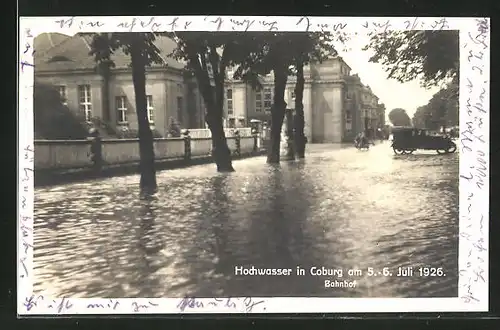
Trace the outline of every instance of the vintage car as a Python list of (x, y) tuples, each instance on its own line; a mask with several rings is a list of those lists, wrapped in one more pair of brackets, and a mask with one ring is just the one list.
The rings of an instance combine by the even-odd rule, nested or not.
[(391, 131), (393, 136), (392, 143), (393, 152), (398, 155), (403, 154), (412, 154), (416, 149), (431, 150), (436, 150), (437, 154), (451, 153), (455, 152), (457, 148), (456, 144), (452, 140), (449, 136), (432, 136), (426, 129), (422, 129), (411, 127), (393, 127)]

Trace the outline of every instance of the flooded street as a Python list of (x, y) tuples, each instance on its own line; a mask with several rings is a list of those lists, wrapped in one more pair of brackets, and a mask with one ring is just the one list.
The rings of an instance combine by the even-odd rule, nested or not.
[[(34, 290), (56, 297), (140, 297), (289, 296), (376, 297), (434, 297), (457, 296), (458, 194), (458, 154), (438, 155), (433, 151), (418, 151), (412, 155), (395, 156), (387, 141), (366, 151), (327, 145), (310, 145), (305, 161), (284, 163), (277, 167), (266, 165), (264, 156), (234, 161), (235, 173), (217, 174), (213, 164), (157, 172), (159, 191), (153, 196), (139, 197), (139, 175), (133, 175), (36, 189), (35, 196)], [(235, 266), (263, 268), (291, 268), (291, 276), (251, 276), (235, 275)], [(324, 288), (326, 279), (357, 280), (353, 288)], [(313, 267), (343, 270), (343, 276), (312, 276), (308, 270)], [(419, 276), (418, 267), (442, 267), (443, 276)], [(414, 276), (396, 277), (398, 267), (414, 267)], [(360, 269), (362, 273), (349, 277), (347, 269)], [(306, 275), (296, 276), (296, 266), (304, 267)], [(393, 276), (384, 276), (383, 267), (393, 272)], [(376, 276), (369, 276), (368, 267), (374, 268)]]

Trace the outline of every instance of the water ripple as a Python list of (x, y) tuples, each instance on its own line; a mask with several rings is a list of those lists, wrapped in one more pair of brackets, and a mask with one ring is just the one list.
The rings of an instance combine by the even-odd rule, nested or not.
[[(158, 172), (159, 191), (153, 196), (140, 197), (138, 191), (139, 176), (117, 177), (55, 187), (35, 189), (35, 290), (58, 296), (89, 297), (179, 297), (188, 294), (200, 296), (308, 296), (399, 297), (457, 296), (458, 196), (458, 154), (439, 156), (422, 153), (395, 157), (386, 143), (363, 153), (350, 148), (310, 147), (311, 151), (303, 162), (284, 163), (279, 167), (266, 165), (263, 157), (236, 161), (234, 165), (237, 171), (230, 174), (216, 174), (212, 165)], [(323, 285), (324, 277), (313, 276), (263, 277), (234, 275), (234, 266), (251, 266), (272, 268), (321, 267), (365, 270), (354, 289), (326, 289)], [(408, 266), (419, 267), (424, 266), (443, 267), (447, 277), (370, 277), (365, 274), (368, 267), (395, 269)]]

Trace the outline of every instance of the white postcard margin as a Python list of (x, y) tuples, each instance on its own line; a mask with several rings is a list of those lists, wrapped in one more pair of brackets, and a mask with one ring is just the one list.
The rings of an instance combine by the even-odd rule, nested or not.
[[(489, 113), (490, 18), (398, 17), (309, 17), (175, 16), (109, 17), (20, 17), (18, 69), (19, 79), (18, 148), (19, 152), (18, 225), (18, 277), (17, 309), (19, 315), (124, 314), (158, 313), (163, 314), (196, 313), (346, 313), (407, 312), (488, 312), (489, 214)], [(33, 206), (34, 202), (33, 89), (34, 79), (33, 40), (36, 35), (46, 32), (59, 32), (71, 35), (80, 32), (140, 32), (187, 31), (325, 31), (355, 33), (359, 31), (416, 30), (460, 30), (460, 135), (458, 146), (460, 154), (459, 271), (459, 295), (455, 298), (285, 298), (278, 297), (264, 298), (259, 297), (134, 299), (125, 298), (107, 299), (89, 299), (65, 297), (54, 298), (33, 292)]]

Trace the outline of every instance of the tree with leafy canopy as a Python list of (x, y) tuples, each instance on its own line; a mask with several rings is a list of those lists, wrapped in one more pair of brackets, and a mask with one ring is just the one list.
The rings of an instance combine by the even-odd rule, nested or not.
[(206, 107), (206, 113), (205, 120), (212, 134), (213, 157), (219, 172), (230, 172), (234, 171), (231, 158), (231, 153), (228, 147), (223, 125), (224, 93), (224, 83), (226, 76), (226, 68), (236, 66), (245, 61), (254, 52), (259, 50), (260, 45), (252, 33), (234, 32), (176, 32), (165, 34), (177, 42), (177, 47), (169, 56), (186, 62), (186, 69), (190, 71), (196, 79)]
[[(349, 37), (347, 33), (338, 33), (334, 35), (329, 32), (287, 32), (285, 33), (259, 33), (257, 37), (262, 51), (257, 53), (253, 53), (251, 57), (239, 67), (235, 74), (235, 78), (243, 78), (249, 81), (258, 81), (255, 77), (266, 75), (273, 71), (275, 80), (274, 91), (275, 100), (272, 110), (271, 133), (271, 146), (267, 162), (274, 163), (279, 162), (279, 148), (281, 137), (280, 133), (284, 115), (278, 104), (285, 104), (283, 86), (286, 86), (288, 75), (296, 75), (295, 92), (295, 113), (292, 131), (287, 127), (287, 135), (288, 141), (286, 159), (295, 159), (295, 152), (298, 158), (304, 158), (306, 141), (304, 131), (305, 122), (304, 118), (303, 95), (305, 79), (304, 74), (304, 66), (312, 62), (321, 62), (338, 54), (334, 47), (334, 43), (344, 43)], [(279, 72), (287, 71), (286, 75)]]
[(370, 35), (370, 43), (363, 48), (365, 50), (371, 49), (374, 53), (369, 62), (381, 63), (387, 73), (389, 79), (395, 79), (403, 83), (414, 80), (419, 80), (422, 86), (427, 88), (433, 86), (437, 86), (450, 81), (457, 83), (459, 76), (459, 35), (457, 30), (443, 30), (439, 31), (427, 30), (412, 30), (410, 31), (388, 31), (384, 33), (374, 34)]
[(440, 90), (432, 96), (427, 105), (418, 108), (413, 117), (413, 122), (420, 127), (424, 127), (430, 129), (437, 130), (441, 128), (446, 129), (447, 126), (454, 126), (459, 124), (459, 111), (457, 93), (458, 85), (450, 84), (447, 87)]
[[(284, 99), (284, 95), (289, 74), (291, 73), (290, 66), (293, 65), (294, 59), (293, 45), (294, 41), (287, 32), (262, 32), (258, 33), (252, 33), (255, 43), (257, 52), (252, 52), (239, 66), (235, 73), (235, 78), (251, 79), (248, 77), (265, 76), (273, 72), (274, 76), (274, 87), (273, 104), (271, 110), (271, 120), (270, 147), (268, 151), (267, 163), (272, 164), (278, 164), (280, 161), (280, 154), (281, 132), (284, 120), (287, 105)], [(287, 159), (295, 156), (289, 151), (287, 154)], [(286, 135), (293, 140), (293, 136), (289, 130)]]
[[(251, 85), (254, 89), (261, 88), (259, 77), (275, 71), (275, 79), (275, 98), (273, 108), (284, 110), (284, 92), (291, 65), (300, 66), (299, 75), (303, 77), (303, 65), (312, 59), (321, 60), (332, 47), (328, 43), (329, 39), (325, 37), (326, 33), (303, 33), (221, 32), (177, 32), (166, 34), (176, 41), (178, 46), (170, 56), (187, 63), (187, 68), (196, 78), (206, 106), (207, 112), (206, 119), (208, 125), (212, 132), (213, 146), (213, 155), (219, 171), (233, 171), (230, 154), (225, 137), (222, 123), (224, 99), (224, 81), (227, 67), (237, 67), (233, 78), (242, 80)], [(275, 142), (271, 152), (274, 156), (267, 159), (274, 163), (277, 156), (279, 161), (279, 136), (283, 122), (283, 117), (279, 114), (281, 110), (273, 111), (275, 123), (271, 140)], [(298, 109), (295, 123), (299, 136), (303, 136), (304, 121), (302, 99), (304, 80), (299, 78), (296, 105)], [(319, 49), (315, 47), (321, 45)]]
[(428, 106), (431, 110), (432, 118), (433, 122), (437, 124), (437, 129), (441, 128), (444, 130), (449, 126), (453, 126), (458, 125), (459, 121), (459, 116), (458, 93), (459, 88), (458, 84), (449, 83), (445, 88), (443, 88), (433, 95), (428, 104)]
[(62, 102), (60, 93), (55, 86), (41, 83), (35, 83), (34, 94), (34, 128), (35, 138), (43, 139), (56, 140), (86, 139), (88, 136), (88, 131), (86, 128), (86, 123), (84, 117), (72, 111), (66, 106)]
[(417, 128), (431, 128), (430, 121), (429, 122), (430, 117), (430, 113), (429, 108), (425, 105), (417, 108), (417, 109), (413, 116), (412, 121), (413, 126)]
[(94, 56), (97, 63), (104, 68), (112, 68), (114, 64), (112, 56), (115, 51), (120, 49), (126, 54), (130, 56), (135, 97), (136, 112), (138, 120), (140, 163), (140, 186), (142, 191), (155, 191), (157, 187), (155, 165), (155, 158), (153, 142), (153, 136), (148, 119), (146, 93), (145, 87), (146, 83), (146, 67), (154, 63), (159, 64), (163, 63), (159, 50), (154, 43), (156, 36), (152, 33), (99, 33), (93, 34), (90, 55)]
[(401, 108), (396, 108), (392, 110), (391, 110), (388, 115), (389, 119), (394, 126), (412, 126), (412, 123), (410, 118), (405, 110)]

